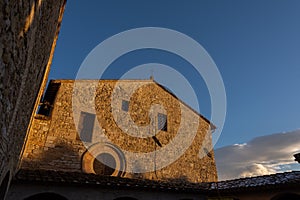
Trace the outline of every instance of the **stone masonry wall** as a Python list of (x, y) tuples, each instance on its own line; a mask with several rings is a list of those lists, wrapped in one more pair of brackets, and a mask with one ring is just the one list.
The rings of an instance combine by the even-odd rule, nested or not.
[[(41, 84), (45, 82), (50, 66), (65, 4), (65, 0), (56, 0), (55, 2), (50, 0), (4, 0), (0, 2), (0, 99), (0, 184), (5, 176), (10, 171), (9, 178), (13, 175), (17, 165), (27, 129)], [(5, 193), (5, 188), (0, 195), (0, 200)]]
[[(117, 157), (116, 161), (120, 171), (124, 162), (127, 170), (131, 167), (135, 169), (139, 168), (159, 168), (159, 164), (179, 154), (181, 148), (186, 148), (184, 154), (176, 160), (154, 172), (138, 173), (116, 173), (112, 175), (120, 175), (125, 177), (166, 180), (173, 180), (197, 182), (216, 181), (217, 175), (213, 151), (209, 151), (209, 155), (199, 159), (199, 153), (203, 152), (205, 148), (209, 149), (211, 142), (211, 135), (209, 123), (162, 87), (151, 80), (139, 81), (100, 81), (99, 85), (92, 81), (78, 81), (74, 90), (74, 81), (64, 80), (58, 80), (51, 83), (61, 83), (56, 98), (51, 116), (47, 117), (36, 116), (32, 124), (21, 164), (22, 168), (33, 168), (76, 171), (90, 173), (95, 173), (92, 169), (95, 155), (91, 157), (87, 149), (91, 152), (103, 151), (110, 152)], [(95, 114), (96, 118), (93, 129), (91, 142), (82, 142), (78, 134), (79, 119), (81, 111)], [(167, 114), (168, 131), (157, 130), (155, 118), (158, 112)], [(191, 139), (191, 144), (186, 146), (179, 146), (189, 138), (195, 126), (195, 137)], [(125, 152), (141, 153), (145, 155), (155, 151), (159, 152), (150, 156), (143, 156), (136, 160), (135, 155)], [(129, 108), (128, 112), (122, 110), (122, 100), (129, 100)], [(150, 136), (155, 135), (163, 147), (158, 146)], [(175, 147), (163, 152), (162, 150), (172, 143), (176, 143)], [(114, 152), (114, 148), (124, 153), (119, 158)], [(159, 160), (160, 150), (164, 160)], [(72, 100), (72, 94), (76, 96)], [(92, 92), (96, 92), (94, 97)]]

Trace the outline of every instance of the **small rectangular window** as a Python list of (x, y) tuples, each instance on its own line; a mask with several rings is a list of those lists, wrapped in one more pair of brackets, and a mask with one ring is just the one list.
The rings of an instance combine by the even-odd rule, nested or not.
[(123, 100), (122, 101), (122, 110), (128, 112), (129, 108), (129, 101)]
[(160, 113), (158, 113), (158, 130), (167, 131), (167, 115)]
[(46, 116), (50, 116), (53, 108), (56, 96), (60, 86), (60, 83), (56, 83), (50, 82), (44, 95), (42, 101), (41, 105), (39, 107), (37, 114), (43, 115)]
[(92, 142), (92, 138), (94, 126), (95, 118), (95, 114), (93, 114), (85, 112), (81, 112), (78, 127), (78, 131), (80, 135), (80, 138), (77, 138), (85, 142)]

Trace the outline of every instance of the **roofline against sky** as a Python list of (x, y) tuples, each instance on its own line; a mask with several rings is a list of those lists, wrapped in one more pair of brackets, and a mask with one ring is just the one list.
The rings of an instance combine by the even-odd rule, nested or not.
[(151, 79), (51, 79), (49, 83), (49, 84), (54, 83), (62, 83), (60, 82), (68, 83), (72, 83), (76, 81), (83, 82), (81, 81), (87, 82), (85, 81), (92, 82), (96, 81), (109, 82), (145, 82), (154, 83), (168, 93), (178, 100), (181, 103), (192, 111), (200, 117), (206, 122), (208, 123), (213, 134), (213, 132), (218, 128), (211, 122), (205, 117), (190, 106), (183, 101), (170, 91), (165, 88), (164, 86), (157, 82), (153, 79), (149, 78)]

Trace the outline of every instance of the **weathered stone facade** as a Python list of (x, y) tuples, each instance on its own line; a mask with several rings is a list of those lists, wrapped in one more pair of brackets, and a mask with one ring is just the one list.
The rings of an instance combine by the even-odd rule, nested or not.
[[(113, 162), (113, 166), (106, 168), (100, 167), (100, 171), (109, 175), (133, 178), (141, 178), (155, 180), (184, 180), (192, 182), (200, 182), (217, 181), (217, 175), (213, 151), (207, 152), (211, 145), (211, 126), (208, 120), (198, 114), (153, 80), (141, 80), (137, 81), (129, 80), (114, 81), (110, 80), (93, 81), (89, 80), (76, 81), (72, 80), (56, 80), (49, 83), (48, 90), (55, 84), (60, 85), (56, 95), (52, 91), (51, 96), (56, 99), (51, 106), (51, 113), (45, 115), (37, 114), (32, 123), (22, 157), (21, 167), (32, 169), (45, 169), (91, 173), (99, 173), (96, 169), (97, 163), (95, 157), (102, 156)], [(93, 125), (87, 129), (83, 128), (82, 119), (83, 114), (89, 116)], [(166, 130), (159, 129), (159, 114), (167, 118)], [(90, 130), (82, 134), (81, 130)], [(205, 157), (198, 157), (204, 153)]]
[(53, 54), (65, 4), (65, 0), (58, 0), (54, 2), (49, 0), (4, 0), (0, 2), (0, 105), (0, 181), (1, 185), (0, 192), (0, 199), (4, 198), (6, 187), (10, 181), (12, 175), (14, 175), (24, 141), (27, 129), (41, 85), (46, 83), (46, 79), (50, 66)]

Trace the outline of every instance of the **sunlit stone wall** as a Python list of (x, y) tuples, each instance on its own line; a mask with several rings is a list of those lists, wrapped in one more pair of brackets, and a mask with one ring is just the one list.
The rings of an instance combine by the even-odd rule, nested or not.
[[(213, 151), (208, 152), (211, 146), (211, 128), (208, 120), (202, 117), (157, 83), (151, 80), (126, 80), (118, 81), (102, 80), (98, 82), (88, 80), (78, 81), (74, 90), (74, 80), (57, 80), (50, 83), (61, 83), (57, 93), (53, 108), (50, 116), (35, 115), (22, 159), (22, 168), (35, 169), (49, 169), (65, 171), (73, 171), (89, 173), (96, 173), (95, 164), (95, 158), (102, 153), (110, 154), (114, 159), (115, 165), (114, 170), (103, 171), (106, 175), (157, 180), (172, 180), (197, 182), (216, 181), (217, 175)], [(90, 131), (80, 137), (78, 133), (83, 126), (80, 118), (82, 112), (89, 113), (91, 119), (95, 115)], [(166, 114), (167, 118), (167, 131), (158, 130), (157, 123), (158, 113)], [(127, 111), (122, 104), (124, 100), (129, 102)], [(162, 146), (159, 146), (151, 136), (155, 136)], [(161, 164), (167, 162), (162, 168)], [(173, 144), (172, 148), (168, 147)], [(198, 155), (206, 155), (201, 157)]]
[(40, 87), (47, 82), (45, 80), (49, 70), (58, 33), (62, 18), (65, 2), (65, 0), (56, 0), (55, 2), (50, 0), (2, 0), (0, 3), (0, 101), (0, 179), (1, 186), (0, 191), (0, 199), (4, 198), (6, 187), (10, 181), (11, 177), (15, 172), (24, 140), (31, 116)]

